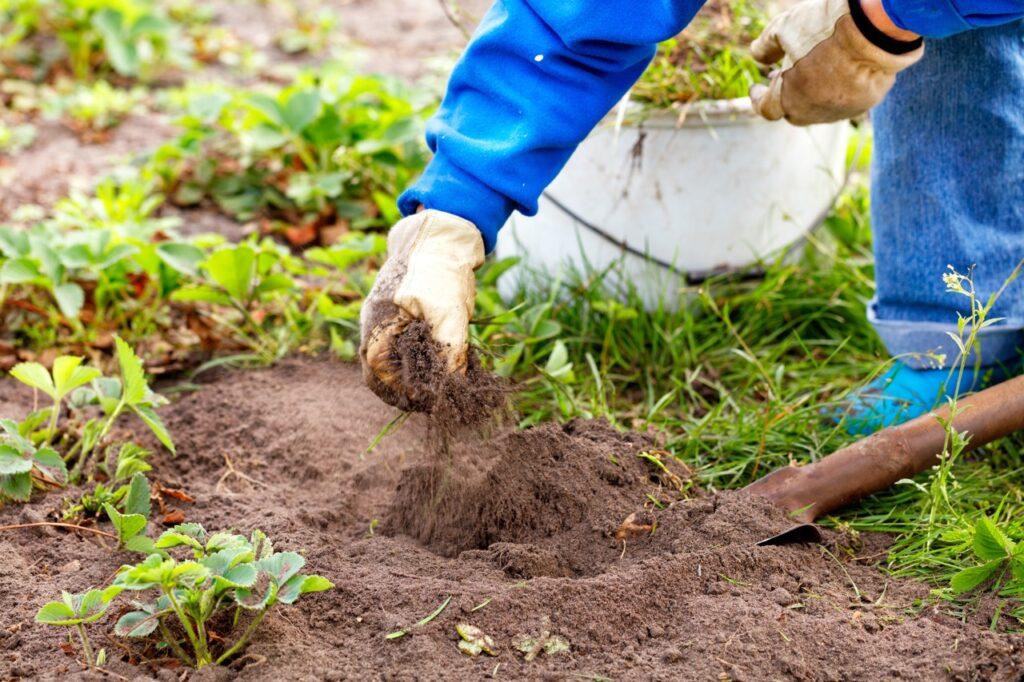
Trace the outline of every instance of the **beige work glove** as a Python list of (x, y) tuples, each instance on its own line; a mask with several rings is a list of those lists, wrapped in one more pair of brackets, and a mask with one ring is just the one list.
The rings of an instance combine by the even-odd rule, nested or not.
[(858, 117), (882, 101), (893, 85), (897, 73), (915, 64), (923, 56), (924, 48), (921, 42), (906, 43), (888, 38), (872, 26), (856, 4), (857, 21), (852, 17), (850, 3), (860, 0), (805, 0), (775, 17), (750, 47), (754, 58), (767, 65), (782, 61), (781, 68), (772, 74), (769, 86), (755, 85), (750, 94), (755, 111), (769, 120), (785, 119), (796, 126), (824, 123)]
[(475, 304), (475, 271), (484, 261), (484, 247), (481, 234), (473, 224), (454, 215), (434, 210), (426, 210), (401, 220), (388, 233), (388, 257), (361, 310), (361, 339), (360, 352), (365, 382), (384, 401), (405, 409), (412, 409), (420, 398), (408, 387), (401, 385), (400, 369), (395, 361), (391, 342), (414, 320), (424, 320), (430, 326), (432, 337), (439, 344), (450, 372), (465, 371), (467, 359), (468, 323)]

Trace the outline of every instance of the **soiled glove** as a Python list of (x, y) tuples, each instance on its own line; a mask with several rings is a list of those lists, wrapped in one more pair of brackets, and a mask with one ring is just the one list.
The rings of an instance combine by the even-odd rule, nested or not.
[(769, 86), (755, 85), (750, 93), (755, 111), (770, 120), (786, 119), (797, 126), (838, 121), (862, 115), (882, 100), (894, 84), (896, 74), (919, 61), (925, 51), (921, 40), (906, 42), (891, 38), (874, 26), (863, 12), (859, 0), (805, 0), (773, 19), (751, 47), (754, 58), (765, 64), (782, 63), (781, 69), (772, 74)]
[(424, 320), (430, 326), (432, 337), (440, 345), (450, 372), (464, 371), (467, 359), (468, 324), (475, 302), (475, 271), (484, 261), (484, 248), (481, 234), (473, 224), (459, 217), (439, 211), (427, 210), (403, 219), (392, 228), (388, 236), (388, 257), (361, 310), (362, 339), (360, 349), (364, 377), (369, 387), (388, 403), (401, 406), (415, 401), (408, 388), (402, 386), (393, 357), (392, 345), (396, 337), (414, 320)]

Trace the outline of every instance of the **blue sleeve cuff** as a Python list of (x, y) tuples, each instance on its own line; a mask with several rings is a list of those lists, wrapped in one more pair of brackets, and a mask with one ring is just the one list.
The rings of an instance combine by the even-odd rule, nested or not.
[(881, 0), (885, 11), (897, 26), (928, 38), (942, 38), (974, 28), (958, 11), (952, 0)]
[(428, 209), (435, 209), (456, 215), (473, 223), (481, 231), (486, 253), (490, 253), (495, 247), (498, 232), (517, 207), (502, 195), (439, 156), (435, 156), (417, 182), (399, 197), (398, 206), (404, 216), (412, 215), (421, 205)]

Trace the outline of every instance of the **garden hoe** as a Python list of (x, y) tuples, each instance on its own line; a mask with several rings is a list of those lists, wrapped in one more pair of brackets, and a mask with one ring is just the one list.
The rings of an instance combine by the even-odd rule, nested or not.
[[(943, 424), (949, 420), (949, 406), (900, 425), (890, 427), (841, 449), (813, 464), (780, 468), (746, 487), (747, 492), (766, 498), (789, 513), (801, 524), (757, 544), (768, 545), (821, 541), (821, 534), (812, 522), (823, 515), (887, 488), (901, 480), (910, 478), (938, 463), (945, 446), (947, 433)], [(959, 400), (953, 424), (955, 430), (968, 436), (967, 450), (972, 450), (1024, 428), (1024, 375)]]

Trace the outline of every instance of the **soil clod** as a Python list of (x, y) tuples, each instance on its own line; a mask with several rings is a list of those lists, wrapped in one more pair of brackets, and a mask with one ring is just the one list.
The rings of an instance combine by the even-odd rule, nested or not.
[(491, 420), (507, 406), (509, 390), (508, 384), (483, 368), (474, 348), (469, 349), (465, 373), (450, 373), (436, 341), (431, 338), (429, 325), (422, 321), (413, 321), (396, 339), (392, 346), (391, 360), (400, 384), (407, 392), (407, 399), (399, 407), (406, 410), (430, 414), (432, 425), (440, 431), (449, 434), (467, 427), (478, 426)]

